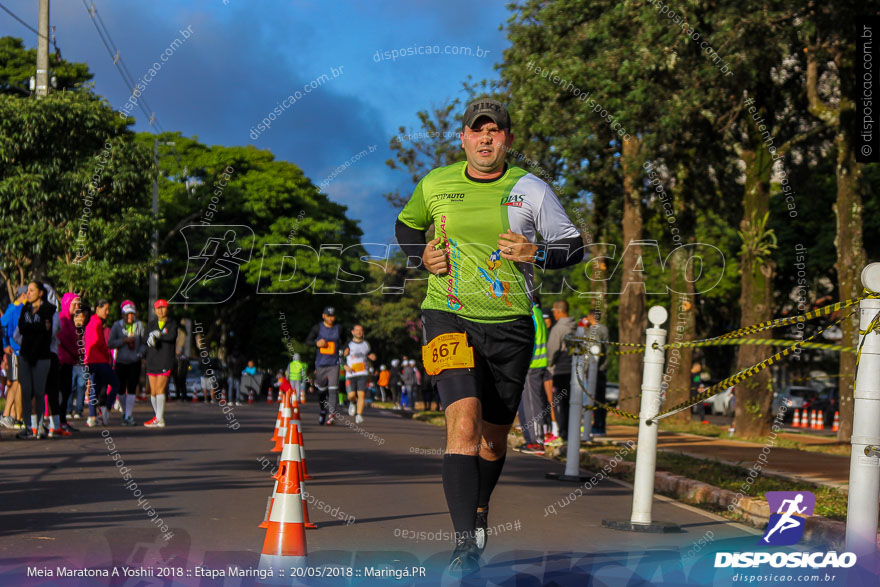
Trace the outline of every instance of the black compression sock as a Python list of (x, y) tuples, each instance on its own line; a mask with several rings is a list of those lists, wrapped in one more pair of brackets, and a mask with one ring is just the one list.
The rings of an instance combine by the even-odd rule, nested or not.
[(475, 531), (475, 516), (480, 488), (478, 457), (469, 455), (455, 454), (445, 454), (443, 462), (442, 477), (445, 496), (455, 532), (459, 536), (473, 536)]
[(490, 497), (499, 479), (506, 457), (506, 455), (495, 461), (490, 461), (478, 456), (479, 480), (479, 499), (477, 505), (480, 508), (487, 508), (489, 503)]

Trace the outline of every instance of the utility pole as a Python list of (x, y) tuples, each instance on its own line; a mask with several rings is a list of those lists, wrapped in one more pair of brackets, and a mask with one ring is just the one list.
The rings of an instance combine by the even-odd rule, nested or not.
[(49, 0), (39, 0), (38, 41), (35, 92), (36, 97), (40, 98), (48, 95), (49, 81)]
[(158, 222), (159, 218), (158, 199), (158, 181), (159, 169), (158, 146), (158, 139), (154, 139), (154, 164), (155, 168), (152, 193), (152, 210), (155, 224), (152, 241), (152, 256), (154, 260), (154, 264), (149, 279), (149, 308), (153, 308), (153, 305), (158, 298), (158, 270), (157, 266), (158, 252)]

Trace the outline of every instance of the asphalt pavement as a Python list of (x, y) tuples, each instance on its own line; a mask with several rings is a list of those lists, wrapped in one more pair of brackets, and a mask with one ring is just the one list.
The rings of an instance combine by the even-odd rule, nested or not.
[[(0, 584), (149, 585), (153, 584), (246, 585), (254, 579), (228, 576), (234, 567), (256, 569), (266, 531), (259, 528), (273, 484), (270, 476), (276, 460), (270, 441), (277, 405), (245, 405), (224, 413), (220, 406), (174, 402), (167, 406), (165, 430), (120, 427), (118, 413), (108, 429), (83, 429), (72, 438), (17, 442), (5, 434), (0, 446)], [(545, 458), (509, 452), (502, 478), (493, 496), (489, 520), (492, 531), (475, 584), (561, 585), (649, 583), (656, 584), (732, 585), (735, 569), (714, 569), (714, 551), (755, 550), (758, 532), (660, 496), (653, 501), (654, 519), (680, 524), (680, 534), (631, 533), (603, 528), (602, 519), (629, 520), (632, 503), (632, 488), (611, 478), (598, 478), (594, 485), (545, 480), (546, 471), (562, 472), (563, 465)], [(452, 550), (451, 527), (440, 479), (445, 430), (382, 410), (369, 410), (363, 426), (346, 416), (334, 427), (318, 426), (315, 403), (303, 406), (304, 437), (309, 469), (315, 478), (307, 483), (311, 518), (320, 528), (307, 531), (310, 573), (351, 574), (349, 578), (308, 578), (306, 584), (360, 584), (379, 569), (394, 584), (438, 584)], [(142, 569), (143, 577), (40, 578), (34, 575), (67, 567), (82, 574)], [(407, 568), (426, 575), (418, 580), (389, 578)], [(148, 408), (139, 403), (134, 416), (140, 423), (149, 417)], [(199, 575), (223, 572), (216, 580)]]

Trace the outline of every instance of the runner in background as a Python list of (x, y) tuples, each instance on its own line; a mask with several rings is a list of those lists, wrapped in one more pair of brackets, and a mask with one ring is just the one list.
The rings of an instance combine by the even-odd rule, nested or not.
[(335, 421), (335, 412), (337, 407), (340, 376), (340, 362), (341, 328), (336, 322), (335, 309), (329, 305), (322, 313), (322, 321), (313, 327), (306, 339), (306, 344), (310, 346), (315, 345), (318, 350), (315, 363), (316, 367), (316, 373), (315, 386), (319, 392), (320, 411), (319, 424), (333, 425)]
[(351, 329), (352, 340), (347, 343), (343, 352), (345, 359), (345, 366), (347, 386), (347, 392), (349, 403), (349, 416), (356, 417), (356, 424), (363, 423), (363, 413), (369, 373), (366, 360), (375, 361), (377, 356), (371, 352), (369, 344), (364, 338), (365, 333), (362, 325), (357, 324)]
[[(93, 427), (99, 423), (104, 426), (108, 426), (112, 407), (118, 393), (120, 385), (118, 377), (112, 367), (112, 358), (104, 333), (104, 322), (109, 315), (110, 303), (107, 299), (99, 299), (84, 332), (85, 362), (87, 369), (87, 376), (90, 382), (89, 417), (86, 426)], [(100, 421), (96, 421), (96, 412), (99, 417)]]

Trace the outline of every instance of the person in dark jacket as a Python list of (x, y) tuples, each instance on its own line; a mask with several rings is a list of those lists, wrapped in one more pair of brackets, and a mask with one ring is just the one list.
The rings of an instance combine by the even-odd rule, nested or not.
[[(306, 339), (306, 345), (317, 347), (315, 386), (320, 394), (319, 398), (320, 408), (319, 424), (333, 425), (335, 420), (335, 414), (338, 403), (338, 393), (340, 377), (340, 347), (342, 343), (342, 327), (336, 323), (335, 309), (329, 306), (324, 309), (321, 322), (314, 325)], [(344, 379), (344, 371), (342, 377)]]
[[(37, 415), (33, 411), (32, 403), (35, 399), (39, 413), (45, 404), (46, 387), (52, 360), (51, 344), (60, 329), (60, 324), (57, 319), (55, 306), (45, 301), (46, 291), (41, 283), (32, 280), (27, 287), (26, 300), (18, 320), (18, 335), (20, 348), (19, 375), (22, 391), (22, 407), (25, 429), (16, 436), (25, 439), (37, 437)], [(41, 430), (39, 437), (43, 437)]]
[(168, 317), (168, 301), (159, 298), (154, 304), (155, 316), (148, 322), (147, 331), (146, 373), (148, 377), (152, 403), (155, 413), (155, 417), (144, 423), (145, 428), (165, 427), (164, 412), (166, 398), (165, 392), (170, 376), (177, 363), (175, 354), (178, 329), (177, 322)]

